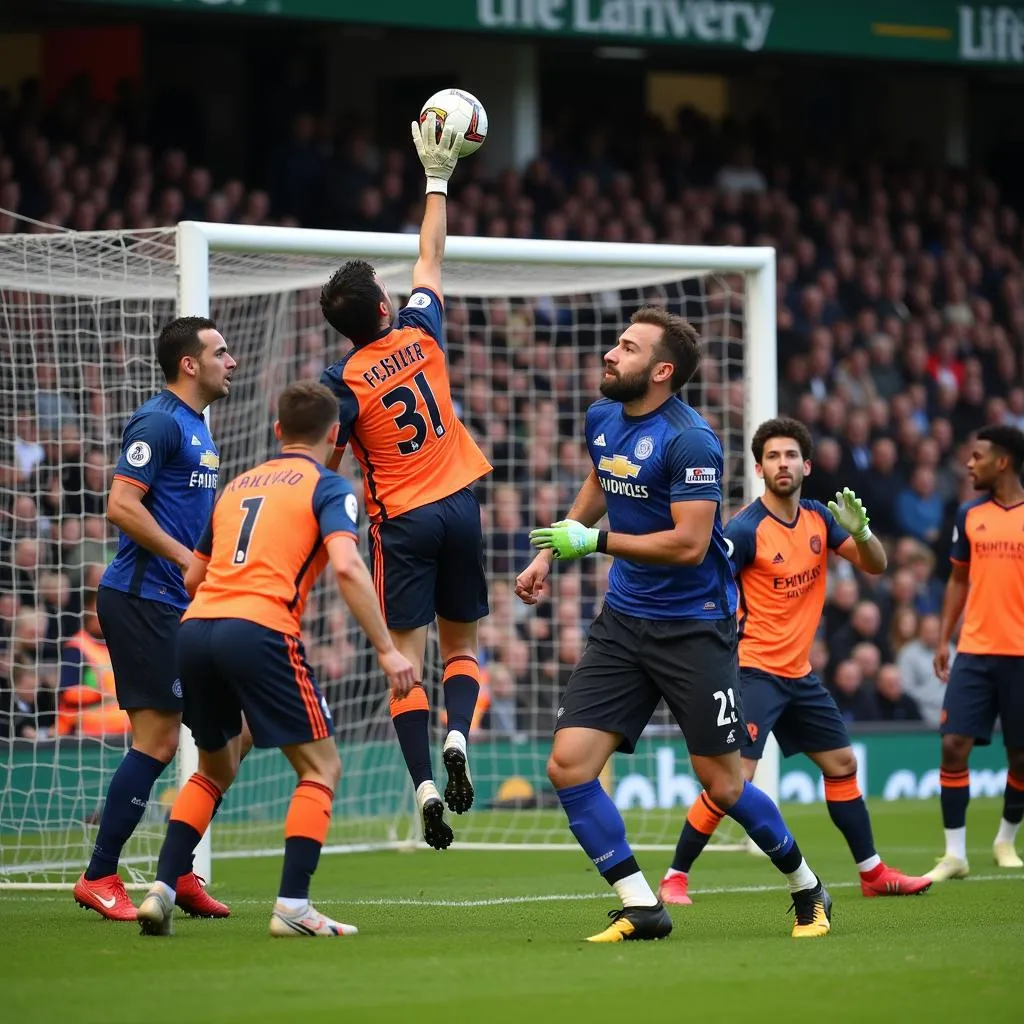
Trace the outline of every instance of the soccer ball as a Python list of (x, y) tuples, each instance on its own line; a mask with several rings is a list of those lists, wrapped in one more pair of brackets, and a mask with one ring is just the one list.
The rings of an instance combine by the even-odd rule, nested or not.
[(421, 125), (432, 112), (437, 118), (437, 138), (439, 142), (445, 124), (450, 124), (455, 132), (464, 132), (464, 138), (459, 155), (464, 157), (477, 151), (485, 140), (488, 128), (488, 118), (483, 105), (471, 94), (462, 90), (452, 88), (439, 91), (430, 97), (423, 106), (419, 119)]

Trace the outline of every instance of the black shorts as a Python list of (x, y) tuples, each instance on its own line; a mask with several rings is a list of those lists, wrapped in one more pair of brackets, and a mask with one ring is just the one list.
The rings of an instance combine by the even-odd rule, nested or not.
[(743, 708), (751, 743), (743, 752), (744, 757), (753, 760), (761, 759), (768, 735), (773, 732), (784, 757), (799, 753), (814, 753), (845, 748), (851, 744), (847, 729), (834, 699), (814, 673), (798, 678), (781, 677), (758, 669), (741, 667), (739, 672), (743, 701)]
[(97, 594), (97, 613), (107, 646), (114, 675), (118, 704), (124, 710), (149, 709), (182, 713), (182, 687), (176, 667), (176, 647), (182, 611), (173, 605), (147, 599), (107, 587), (100, 587)]
[(184, 693), (185, 717), (199, 749), (210, 752), (220, 749), (241, 731), (243, 712), (257, 748), (269, 748), (295, 745), (334, 736), (333, 724), (327, 704), (318, 687), (300, 639), (270, 629), (245, 619), (188, 619), (180, 627), (178, 647), (178, 665)]
[(400, 630), (416, 628), (433, 622), (436, 616), (456, 622), (474, 622), (488, 615), (487, 587), (479, 501), (467, 487), (447, 497), (370, 526), (370, 543), (373, 578), (379, 601), (389, 628)]
[(954, 659), (946, 689), (940, 721), (940, 733), (972, 737), (978, 745), (990, 745), (996, 719), (1000, 720), (1005, 747), (1012, 750), (1024, 749), (1024, 657), (1019, 656), (958, 653)]
[(557, 713), (556, 731), (576, 726), (622, 735), (619, 751), (631, 754), (662, 697), (681, 728), (690, 754), (713, 757), (743, 748), (748, 741), (738, 677), (736, 623), (734, 618), (713, 620), (645, 620), (616, 612), (606, 606), (593, 622), (583, 655), (569, 679)]

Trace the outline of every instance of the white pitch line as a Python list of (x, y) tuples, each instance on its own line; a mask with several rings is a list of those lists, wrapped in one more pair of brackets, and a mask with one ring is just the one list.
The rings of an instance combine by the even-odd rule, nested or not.
[[(612, 892), (541, 894), (470, 900), (435, 900), (398, 897), (354, 898), (322, 898), (316, 901), (322, 905), (353, 906), (448, 908), (475, 908), (542, 903), (613, 899)], [(706, 896), (728, 894), (753, 894), (771, 892), (786, 894), (783, 886), (753, 885), (749, 886), (725, 886), (689, 890), (693, 896)], [(0, 900), (26, 902), (63, 902), (67, 900), (67, 894), (37, 894), (22, 893), (7, 895), (0, 886)], [(1024, 874), (973, 875), (964, 880), (969, 883), (1000, 881), (1024, 882)], [(859, 887), (860, 881), (842, 881), (828, 884), (829, 891)], [(269, 905), (266, 899), (239, 899), (230, 901), (231, 905)]]

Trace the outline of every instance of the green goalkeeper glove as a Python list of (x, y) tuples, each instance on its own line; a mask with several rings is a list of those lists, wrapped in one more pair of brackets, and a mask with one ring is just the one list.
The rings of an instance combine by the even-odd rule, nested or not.
[(840, 526), (848, 532), (858, 544), (867, 542), (872, 536), (869, 526), (869, 518), (863, 503), (851, 488), (847, 487), (841, 492), (836, 492), (835, 501), (828, 501), (828, 507)]
[(602, 542), (602, 532), (596, 528), (588, 528), (574, 520), (564, 520), (555, 523), (547, 528), (541, 528), (531, 531), (529, 538), (532, 545), (543, 550), (548, 549), (552, 551), (556, 559), (576, 559), (604, 549)]

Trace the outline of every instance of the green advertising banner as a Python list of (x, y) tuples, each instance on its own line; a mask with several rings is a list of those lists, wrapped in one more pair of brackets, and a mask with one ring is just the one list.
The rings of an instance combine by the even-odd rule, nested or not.
[[(96, 820), (108, 779), (124, 754), (122, 749), (87, 741), (80, 744), (63, 741), (59, 746), (16, 744), (0, 772), (0, 833), (57, 827), (72, 821)], [(869, 796), (888, 800), (932, 798), (938, 795), (938, 736), (917, 732), (857, 735), (854, 740), (863, 791)], [(615, 756), (610, 782), (612, 794), (621, 811), (687, 808), (699, 792), (683, 744), (678, 740), (649, 738), (634, 757)], [(398, 813), (402, 808), (385, 805), (408, 790), (406, 771), (397, 742), (376, 742), (342, 747), (344, 774), (335, 797), (336, 817), (369, 818)], [(473, 746), (473, 770), (479, 809), (549, 795), (554, 799), (544, 772), (551, 741), (478, 743)], [(295, 780), (277, 751), (254, 751), (242, 766), (239, 798), (226, 801), (217, 822), (283, 821)], [(971, 763), (971, 791), (974, 796), (1001, 796), (1006, 779), (1005, 752), (999, 744), (974, 750)], [(824, 799), (819, 772), (805, 757), (783, 760), (780, 790), (782, 800), (809, 803)], [(172, 782), (156, 796), (165, 809), (174, 795)], [(258, 809), (247, 803), (244, 793), (259, 793)]]
[[(430, 5), (414, 0), (376, 0), (371, 4), (356, 0), (100, 0), (109, 4), (223, 14), (230, 13), (435, 29), (587, 38), (617, 43), (713, 46), (747, 51), (831, 55), (873, 59), (1007, 65), (1024, 64), (1024, 7), (1005, 4), (957, 3), (952, 0), (772, 0), (744, 2), (737, 0), (448, 0)], [(94, 7), (97, 0), (74, 0)]]

